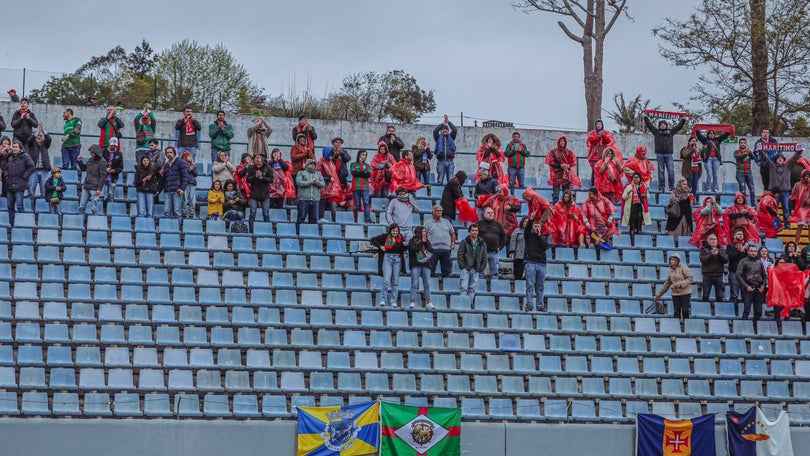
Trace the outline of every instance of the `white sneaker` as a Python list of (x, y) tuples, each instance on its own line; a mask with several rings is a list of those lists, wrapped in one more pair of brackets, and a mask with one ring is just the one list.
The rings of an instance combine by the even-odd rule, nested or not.
[(415, 302), (410, 302), (409, 308), (410, 307), (411, 309), (415, 308)]
[(384, 302), (379, 302), (378, 305), (378, 307), (385, 307), (386, 303)]
[(328, 220), (324, 218), (322, 218), (317, 221), (318, 224), (324, 224), (328, 223)]
[(399, 307), (398, 303), (394, 302), (391, 305), (392, 308), (396, 308)]
[(427, 310), (428, 309), (432, 309), (430, 310), (437, 308), (430, 302), (429, 301), (426, 305)]

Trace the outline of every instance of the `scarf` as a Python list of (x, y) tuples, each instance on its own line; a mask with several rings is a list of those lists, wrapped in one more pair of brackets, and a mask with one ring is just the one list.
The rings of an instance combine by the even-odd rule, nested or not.
[(196, 133), (193, 122), (194, 121), (186, 119), (184, 122), (185, 124), (185, 134), (188, 135), (195, 135)]
[(661, 120), (679, 120), (682, 118), (692, 118), (689, 114), (681, 112), (674, 112), (651, 110), (644, 110), (643, 113), (644, 117), (653, 118)]
[(394, 238), (390, 234), (385, 238), (384, 250), (389, 251), (391, 251), (395, 245), (396, 244), (401, 244), (403, 241), (401, 234)]
[(237, 191), (233, 190), (235, 191), (225, 191), (224, 194), (226, 200), (233, 200), (237, 199)]
[(692, 154), (691, 157), (691, 165), (693, 172), (697, 172), (698, 171), (702, 161), (700, 155), (697, 150), (698, 149), (694, 149)]
[(691, 195), (691, 191), (689, 188), (685, 189), (681, 188), (680, 186), (676, 186), (672, 191), (672, 195), (671, 196), (679, 201), (683, 201), (689, 199)]
[(397, 198), (400, 201), (409, 205), (411, 204), (409, 195), (407, 193), (404, 195), (398, 195)]
[[(58, 185), (59, 181), (59, 179), (55, 178), (53, 178), (52, 181), (54, 188), (56, 189)], [(53, 198), (57, 198), (58, 196), (58, 191), (54, 190), (54, 191), (51, 196)]]

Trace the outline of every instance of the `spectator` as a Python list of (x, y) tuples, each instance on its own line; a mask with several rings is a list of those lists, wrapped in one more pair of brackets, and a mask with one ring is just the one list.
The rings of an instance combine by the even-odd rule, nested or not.
[(429, 160), (433, 158), (429, 145), (427, 143), (424, 135), (419, 135), (416, 140), (411, 149), (413, 157), (412, 161), (416, 172), (417, 177), (422, 184), (429, 185), (429, 180), (430, 164)]
[(788, 241), (784, 246), (784, 255), (782, 256), (787, 263), (798, 265), (801, 270), (801, 255), (798, 249), (797, 244), (793, 241)]
[(756, 245), (749, 245), (747, 251), (747, 256), (739, 262), (737, 272), (737, 280), (741, 288), (743, 303), (743, 308), (742, 319), (745, 320), (750, 316), (752, 304), (753, 310), (754, 329), (756, 330), (757, 322), (760, 318), (762, 305), (768, 283), (767, 278), (767, 270), (758, 256)]
[(458, 171), (447, 183), (443, 190), (440, 204), (442, 208), (443, 217), (452, 223), (456, 219), (457, 213), (457, 205), (460, 199), (465, 199), (464, 203), (468, 204), (462, 190), (462, 187), (467, 178), (465, 171)]
[(480, 176), (480, 170), (483, 169), (485, 164), (487, 165), (488, 174), (500, 184), (508, 188), (509, 182), (508, 176), (504, 171), (501, 163), (504, 161), (504, 154), (501, 148), (501, 141), (495, 134), (489, 133), (482, 137), (481, 145), (477, 151), (476, 158), (479, 167), (477, 176)]
[(576, 156), (567, 146), (567, 138), (561, 135), (558, 139), (556, 148), (550, 150), (547, 155), (546, 162), (549, 168), (550, 175), (548, 184), (552, 186), (552, 205), (556, 204), (559, 200), (559, 194), (560, 190), (566, 191), (573, 187), (580, 187), (579, 179), (575, 171), (576, 167)]
[(218, 162), (219, 152), (225, 152), (229, 154), (231, 149), (231, 140), (234, 136), (233, 126), (225, 121), (225, 111), (219, 110), (216, 114), (216, 121), (209, 125), (209, 136), (211, 140), (211, 151), (212, 163)]
[[(652, 182), (652, 173), (655, 169), (655, 167), (651, 161), (647, 158), (647, 147), (643, 145), (638, 145), (634, 156), (630, 157), (624, 164), (624, 173), (629, 183), (633, 180), (634, 174), (639, 174), (642, 182), (649, 190)], [(659, 189), (663, 189), (664, 187), (660, 181), (659, 184)], [(660, 179), (663, 171), (659, 170), (659, 179)]]
[[(251, 157), (257, 155), (262, 155), (266, 159), (268, 156), (268, 146), (267, 141), (273, 130), (266, 121), (264, 117), (258, 117), (247, 130), (248, 146), (248, 153)], [(306, 147), (314, 159), (314, 145), (311, 149)], [(295, 136), (293, 139), (298, 142)], [(300, 166), (303, 167), (303, 160)], [(305, 139), (308, 136), (304, 135)], [(295, 163), (294, 158), (292, 163)]]
[(137, 205), (137, 217), (153, 217), (154, 198), (153, 197), (158, 191), (159, 182), (160, 178), (157, 167), (151, 162), (148, 156), (142, 156), (139, 163), (135, 168), (135, 173), (133, 182), (136, 189)]
[(370, 239), (371, 244), (378, 248), (380, 253), (383, 284), (378, 297), (378, 306), (381, 307), (388, 305), (392, 307), (398, 307), (398, 285), (401, 268), (402, 255), (408, 248), (404, 239), (400, 233), (399, 228), (395, 222), (389, 225), (387, 232)]
[(388, 153), (388, 145), (383, 141), (378, 141), (378, 152), (373, 158), (371, 164), (371, 178), (370, 185), (373, 197), (388, 197), (388, 187), (392, 177), (390, 169), (395, 163), (393, 156)]
[(433, 135), (436, 146), (437, 172), (437, 185), (442, 185), (449, 182), (451, 177), (455, 175), (454, 164), (454, 158), (456, 150), (455, 139), (457, 135), (457, 128), (449, 120), (448, 116), (445, 114), (443, 123), (438, 125), (434, 128)]
[(223, 194), (224, 193), (225, 200), (223, 206), (223, 219), (230, 212), (239, 214), (238, 220), (242, 220), (247, 202), (245, 195), (240, 191), (235, 181), (233, 180), (229, 180), (225, 182)]
[(35, 170), (30, 176), (28, 188), (28, 195), (32, 202), (32, 208), (36, 207), (34, 203), (38, 186), (39, 188), (41, 197), (46, 198), (45, 182), (50, 178), (51, 164), (48, 151), (51, 144), (51, 138), (48, 132), (44, 131), (40, 124), (40, 129), (34, 132), (34, 135), (28, 144), (27, 151), (35, 165)]
[(550, 202), (543, 196), (536, 192), (530, 186), (523, 194), (523, 199), (528, 203), (529, 207), (528, 217), (533, 221), (541, 221), (544, 227), (543, 234), (551, 234), (551, 228), (550, 224), (546, 223), (550, 217), (552, 208)]
[(498, 279), (499, 263), (499, 252), (508, 245), (509, 238), (501, 224), (494, 219), (495, 216), (493, 208), (486, 207), (483, 211), (484, 219), (478, 222), (480, 236), (487, 246), (487, 255), (486, 255), (489, 271), (485, 276), (486, 279), (494, 278)]
[(11, 138), (5, 135), (0, 138), (0, 172), (0, 180), (2, 184), (0, 191), (0, 196), (6, 197), (8, 188), (7, 181), (7, 175), (4, 171), (7, 165), (8, 160), (12, 153), (12, 145)]
[(191, 151), (185, 151), (182, 155), (182, 160), (188, 165), (188, 181), (184, 191), (181, 216), (184, 217), (194, 218), (196, 215), (196, 190), (198, 173)]
[[(18, 102), (21, 100), (20, 99), (15, 89), (11, 89), (7, 91), (11, 102)], [(1, 129), (4, 130), (5, 128)]]
[(745, 242), (745, 231), (741, 228), (736, 228), (732, 230), (732, 241), (726, 247), (726, 252), (728, 259), (728, 271), (731, 299), (734, 304), (736, 314), (740, 295), (740, 285), (737, 276), (737, 270), (739, 263), (747, 254), (747, 247), (749, 244)]
[(790, 213), (790, 208), (789, 199), (791, 195), (790, 178), (790, 170), (800, 157), (803, 150), (797, 150), (787, 162), (782, 152), (777, 154), (775, 160), (771, 160), (767, 153), (760, 151), (760, 165), (769, 168), (769, 182), (772, 188), (778, 188), (779, 192), (779, 200), (782, 206), (783, 220), (786, 228), (790, 227), (789, 221)]
[(719, 245), (725, 245), (726, 241), (723, 230), (721, 218), (724, 211), (717, 202), (711, 197), (706, 197), (702, 206), (693, 212), (693, 218), (695, 221), (696, 227), (689, 241), (693, 246), (701, 247), (711, 233), (716, 234)]
[(474, 192), (474, 197), (477, 201), (482, 196), (495, 194), (499, 184), (497, 180), (490, 175), (490, 165), (487, 163), (481, 163), (479, 166), (476, 186)]
[(5, 185), (8, 185), (7, 196), (7, 205), (9, 213), (9, 223), (13, 228), (16, 212), (25, 213), (23, 201), (25, 191), (28, 187), (30, 177), (35, 170), (35, 165), (32, 159), (24, 149), (22, 142), (18, 140), (14, 140), (11, 147), (12, 153), (8, 156), (6, 164), (2, 174), (7, 175)]
[(768, 249), (764, 246), (760, 246), (758, 250), (758, 255), (762, 263), (766, 270), (770, 269), (774, 265), (770, 258)]
[(569, 189), (563, 192), (563, 198), (553, 206), (549, 221), (553, 229), (552, 234), (552, 241), (555, 245), (564, 246), (578, 246), (582, 248), (586, 248), (586, 236), (588, 232), (584, 222), (582, 213), (575, 201), (573, 194)]
[(470, 296), (470, 301), (474, 303), (475, 291), (480, 275), (483, 274), (488, 265), (487, 256), (488, 255), (486, 243), (479, 236), (479, 228), (477, 224), (473, 223), (468, 228), (469, 233), (468, 237), (461, 241), (457, 254), (457, 260), (460, 271), (460, 295), (465, 296)]
[(400, 187), (396, 189), (396, 197), (390, 201), (386, 210), (386, 219), (389, 223), (393, 223), (397, 225), (401, 234), (407, 243), (413, 235), (413, 213), (419, 213), (418, 205), (412, 194), (408, 193), (404, 187)]
[[(548, 238), (542, 233), (543, 229), (542, 223), (538, 221), (534, 221), (529, 227), (528, 224), (524, 230), (525, 253), (524, 251), (524, 271), (526, 278), (526, 301), (524, 304), (524, 311), (529, 312), (536, 308), (539, 312), (545, 312), (547, 308), (544, 298), (544, 285), (546, 273), (546, 251), (549, 247)], [(534, 299), (534, 305), (531, 304)]]
[(495, 219), (503, 228), (509, 237), (518, 228), (517, 213), (520, 212), (521, 204), (520, 200), (509, 194), (506, 187), (498, 184), (495, 194), (491, 195), (483, 195), (478, 199), (477, 206), (483, 208), (492, 208), (495, 213)]
[(388, 191), (393, 192), (399, 187), (403, 187), (409, 192), (413, 193), (425, 187), (425, 185), (417, 179), (415, 165), (413, 161), (413, 152), (409, 150), (402, 151), (401, 159), (390, 168), (391, 176), (391, 180)]
[(106, 109), (106, 115), (99, 120), (97, 124), (101, 131), (100, 132), (99, 145), (102, 151), (107, 150), (110, 145), (111, 138), (115, 138), (120, 139), (122, 136), (121, 131), (125, 125), (123, 121), (117, 116), (117, 111), (114, 106), (108, 105)]
[(711, 289), (714, 288), (715, 294), (715, 302), (722, 302), (724, 299), (723, 280), (723, 276), (725, 265), (729, 260), (726, 250), (718, 245), (718, 236), (712, 232), (707, 238), (700, 250), (700, 255), (702, 278), (702, 299), (708, 302)]
[(213, 180), (219, 181), (222, 184), (233, 178), (236, 171), (236, 168), (230, 160), (228, 151), (221, 150), (217, 152), (217, 161), (212, 164), (212, 174)]
[(6, 128), (6, 123), (2, 115), (0, 115), (0, 132), (4, 131)]
[(244, 170), (241, 176), (245, 178), (250, 188), (250, 196), (248, 200), (250, 211), (249, 221), (251, 232), (253, 232), (258, 208), (261, 207), (264, 222), (270, 222), (269, 214), (270, 204), (268, 186), (273, 182), (274, 178), (273, 171), (265, 161), (263, 155), (254, 155), (252, 164)]
[(293, 177), (295, 177), (300, 170), (304, 169), (306, 161), (310, 159), (315, 160), (314, 150), (307, 142), (307, 135), (302, 133), (296, 137), (296, 142), (291, 149), (291, 160)]
[(760, 238), (755, 225), (756, 210), (746, 205), (746, 200), (745, 195), (741, 192), (737, 192), (734, 199), (734, 203), (725, 210), (723, 223), (726, 237), (728, 242), (732, 242), (732, 230), (739, 227), (745, 230), (745, 242), (760, 244)]
[(177, 152), (174, 147), (170, 146), (165, 148), (166, 162), (163, 169), (164, 187), (165, 194), (164, 217), (169, 218), (177, 218), (181, 217), (181, 208), (183, 204), (183, 196), (189, 181), (188, 164), (182, 160), (177, 158)]
[(49, 213), (58, 215), (61, 220), (61, 201), (63, 198), (63, 193), (66, 189), (65, 183), (61, 176), (61, 169), (57, 167), (53, 167), (51, 170), (51, 177), (45, 181), (45, 196), (49, 204)]
[[(659, 168), (658, 173), (659, 189), (662, 191), (667, 188), (666, 184), (669, 183), (669, 191), (674, 190), (674, 170), (673, 155), (674, 151), (673, 142), (673, 137), (682, 129), (686, 122), (686, 118), (682, 117), (679, 122), (674, 127), (670, 129), (666, 120), (659, 120), (657, 129), (652, 123), (648, 117), (644, 117), (644, 121), (647, 128), (654, 137), (654, 149)], [(643, 180), (649, 185), (648, 179)], [(654, 169), (649, 169), (650, 173)], [(641, 173), (643, 178), (645, 173)]]
[(600, 194), (604, 196), (615, 204), (621, 202), (621, 195), (624, 188), (622, 183), (623, 171), (623, 162), (621, 158), (617, 156), (614, 148), (609, 146), (604, 149), (601, 159), (596, 162), (594, 166), (594, 186), (599, 190)]
[(783, 225), (778, 218), (778, 205), (777, 201), (780, 197), (780, 191), (776, 186), (768, 190), (764, 191), (757, 207), (756, 227), (764, 233), (765, 238), (773, 238), (777, 236)]
[(694, 197), (687, 183), (687, 179), (681, 178), (675, 188), (670, 195), (670, 204), (674, 203), (677, 204), (679, 214), (677, 218), (667, 214), (666, 231), (672, 236), (691, 236), (693, 232), (692, 205)]
[(358, 214), (362, 211), (364, 215), (364, 222), (368, 224), (372, 223), (370, 212), (371, 207), (370, 200), (370, 189), (369, 182), (371, 175), (371, 166), (366, 162), (368, 154), (366, 150), (362, 149), (357, 153), (355, 162), (350, 165), (350, 173), (352, 177), (351, 184), (351, 189), (353, 193), (353, 198), (355, 213), (355, 221)]
[(252, 165), (253, 159), (248, 153), (242, 153), (240, 164), (236, 167), (236, 171), (234, 176), (234, 180), (237, 185), (237, 188), (244, 194), (246, 199), (250, 199), (250, 188), (247, 182), (244, 177), (246, 172), (245, 170)]
[(77, 159), (77, 163), (80, 170), (86, 172), (85, 179), (80, 196), (79, 209), (79, 214), (86, 214), (86, 209), (89, 201), (90, 205), (89, 212), (93, 215), (101, 211), (100, 199), (102, 195), (102, 191), (106, 182), (107, 168), (107, 164), (102, 155), (102, 151), (99, 145), (94, 144), (89, 147), (90, 156), (86, 164), (80, 155)]
[[(795, 184), (790, 195), (790, 199), (794, 201), (794, 211), (790, 220), (797, 224), (794, 242), (798, 245), (800, 241), (802, 232), (805, 227), (810, 221), (810, 170), (804, 170), (801, 175), (801, 181)], [(810, 241), (810, 228), (808, 228), (808, 238)]]
[(176, 122), (175, 127), (177, 138), (177, 147), (182, 151), (187, 151), (191, 152), (193, 161), (196, 161), (196, 155), (198, 147), (198, 132), (201, 131), (201, 125), (199, 121), (193, 118), (192, 110), (190, 106), (186, 106), (183, 112), (184, 116)]
[(616, 226), (614, 215), (617, 209), (605, 196), (599, 194), (599, 192), (595, 187), (588, 190), (588, 197), (583, 204), (581, 209), (582, 219), (591, 239), (594, 239), (597, 245), (603, 242), (612, 243), (612, 236), (619, 233)]
[(738, 149), (734, 152), (734, 156), (736, 164), (736, 178), (739, 188), (739, 192), (745, 194), (747, 189), (751, 206), (756, 208), (756, 196), (754, 188), (754, 183), (752, 171), (752, 160), (756, 162), (754, 153), (747, 147), (747, 139), (740, 137)]
[(296, 227), (297, 233), (301, 224), (307, 219), (309, 224), (313, 224), (317, 222), (318, 215), (321, 196), (320, 191), (326, 185), (321, 174), (316, 169), (316, 163), (314, 159), (307, 159), (305, 168), (299, 172), (295, 177), (298, 197)]
[(707, 169), (707, 186), (711, 192), (719, 192), (720, 188), (718, 180), (720, 167), (722, 160), (720, 150), (720, 146), (730, 135), (729, 131), (717, 136), (714, 130), (708, 130), (705, 137), (699, 130), (695, 132), (698, 139), (705, 147), (704, 155)]
[(325, 185), (320, 191), (319, 222), (326, 222), (325, 215), (325, 211), (328, 206), (333, 223), (336, 219), (336, 213), (337, 205), (343, 200), (343, 194), (336, 164), (340, 159), (336, 151), (333, 147), (324, 147), (322, 153), (322, 158), (318, 161), (317, 169), (323, 177)]
[(20, 101), (20, 108), (13, 113), (11, 123), (10, 123), (13, 130), (13, 138), (19, 141), (23, 146), (29, 143), (34, 131), (39, 125), (39, 123), (34, 113), (29, 110), (29, 100), (23, 97)]
[(436, 266), (441, 264), (441, 277), (448, 277), (452, 274), (451, 253), (455, 247), (456, 241), (456, 234), (451, 222), (443, 217), (443, 209), (441, 205), (435, 205), (432, 210), (432, 218), (426, 221), (424, 226), (429, 240), (433, 249), (433, 255), (431, 259), (430, 267), (432, 275), (436, 275)]
[(149, 154), (148, 156), (152, 164), (158, 171), (162, 170), (165, 163), (165, 157), (164, 153), (160, 150), (159, 145), (159, 141), (153, 137), (148, 143), (149, 147)]
[(401, 152), (405, 147), (403, 140), (396, 135), (396, 128), (392, 125), (387, 125), (385, 135), (379, 137), (378, 142), (383, 142), (386, 144), (388, 152), (392, 155), (394, 161), (398, 162), (401, 156)]
[(106, 173), (103, 197), (101, 198), (105, 201), (114, 201), (115, 188), (118, 178), (123, 169), (124, 163), (123, 156), (118, 145), (118, 138), (113, 137), (109, 140), (110, 144), (107, 150), (102, 152), (104, 158), (106, 162)]
[(425, 299), (425, 308), (430, 309), (436, 309), (432, 302), (430, 291), (430, 278), (431, 262), (434, 251), (428, 236), (427, 230), (422, 226), (417, 226), (414, 231), (414, 235), (408, 243), (409, 259), (409, 266), (411, 273), (410, 304), (409, 308), (414, 308), (416, 304), (416, 298), (418, 293), (419, 279), (421, 278)]
[(770, 172), (768, 167), (763, 165), (760, 155), (762, 152), (766, 153), (771, 161), (775, 160), (777, 153), (775, 150), (765, 150), (764, 144), (775, 144), (779, 141), (775, 138), (771, 137), (769, 129), (763, 129), (761, 132), (760, 138), (756, 141), (754, 147), (755, 155), (754, 157), (756, 162), (761, 166), (760, 171), (764, 189), (768, 189), (771, 188), (770, 177)]
[(335, 164), (341, 188), (347, 186), (348, 182), (348, 164), (351, 160), (351, 157), (348, 152), (343, 149), (344, 140), (339, 137), (334, 137), (331, 142), (334, 152), (336, 156), (333, 160)]
[(273, 174), (273, 180), (269, 187), (269, 191), (270, 207), (279, 209), (284, 207), (285, 198), (295, 198), (295, 189), (292, 177), (292, 169), (291, 164), (283, 159), (280, 149), (274, 148), (271, 153), (268, 164), (272, 170)]
[(702, 157), (697, 145), (697, 137), (691, 135), (686, 146), (680, 150), (680, 155), (682, 159), (682, 175), (688, 182), (688, 186), (691, 190), (695, 201), (697, 201), (699, 190), (699, 181), (702, 173), (703, 163)]
[(216, 220), (223, 215), (223, 206), (225, 198), (221, 182), (213, 180), (211, 189), (208, 191), (207, 200), (208, 204), (206, 213), (207, 219)]
[(149, 156), (149, 141), (154, 138), (156, 129), (156, 120), (154, 115), (151, 110), (151, 105), (146, 103), (142, 111), (134, 116), (134, 125), (136, 137), (136, 144), (135, 157), (136, 161), (140, 161), (141, 156)]
[(525, 173), (526, 159), (531, 155), (525, 144), (521, 142), (521, 136), (519, 132), (512, 133), (512, 141), (506, 147), (504, 151), (508, 166), (508, 177), (510, 193), (514, 194), (515, 188), (525, 189)]
[(666, 291), (671, 289), (674, 311), (673, 317), (678, 318), (682, 321), (690, 316), (691, 304), (691, 290), (694, 279), (693, 275), (689, 267), (681, 262), (680, 256), (674, 252), (669, 258), (669, 268), (668, 276), (662, 287), (656, 294), (654, 300), (656, 307), (656, 313), (664, 314), (663, 307), (659, 303), (660, 299)]
[[(305, 136), (306, 140), (305, 144), (309, 152), (310, 158), (314, 159), (315, 141), (318, 136), (313, 126), (308, 121), (307, 115), (303, 114), (298, 116), (298, 122), (292, 129), (292, 138), (298, 143), (298, 137), (301, 133)], [(268, 132), (266, 136), (270, 136)]]
[(64, 135), (62, 139), (61, 153), (63, 169), (78, 169), (77, 160), (81, 147), (81, 132), (82, 124), (81, 119), (75, 116), (71, 108), (67, 108), (63, 113), (63, 120), (65, 120), (64, 129)]
[(524, 277), (524, 266), (525, 244), (524, 230), (527, 228), (532, 221), (529, 217), (523, 217), (520, 222), (518, 228), (514, 231), (510, 237), (509, 245), (507, 249), (507, 257), (513, 260), (514, 280), (522, 280)]
[(642, 179), (642, 175), (638, 173), (633, 173), (630, 183), (624, 189), (622, 196), (623, 201), (622, 220), (622, 225), (628, 227), (631, 240), (631, 245), (634, 245), (635, 235), (641, 233), (642, 225), (649, 225), (653, 223), (649, 211), (649, 191), (647, 186)]
[(592, 169), (592, 183), (595, 179), (595, 175), (597, 171), (596, 163), (604, 158), (604, 151), (608, 148), (614, 149), (614, 157), (618, 157), (619, 161), (622, 162), (622, 157), (614, 138), (609, 131), (605, 129), (602, 119), (597, 119), (594, 123), (594, 129), (589, 132), (586, 141), (586, 146), (588, 149), (587, 160)]

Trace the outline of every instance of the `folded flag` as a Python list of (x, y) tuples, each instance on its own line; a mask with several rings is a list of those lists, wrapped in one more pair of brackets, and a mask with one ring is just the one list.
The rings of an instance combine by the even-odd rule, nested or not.
[(675, 421), (669, 420), (657, 415), (647, 414), (637, 414), (636, 441), (636, 456), (716, 456), (714, 425), (714, 415), (710, 414), (688, 420)]
[(379, 447), (379, 402), (375, 401), (351, 405), (327, 407), (298, 407), (298, 456), (351, 456), (375, 454)]
[(435, 408), (408, 406), (381, 402), (381, 423), (382, 429), (381, 456), (398, 456), (402, 455), (417, 456), (459, 456), (461, 452), (461, 410), (457, 408)]
[(758, 407), (752, 407), (744, 413), (739, 413), (732, 411), (726, 412), (727, 449), (730, 456), (794, 456), (791, 438), (788, 415), (783, 409), (775, 421), (769, 421)]

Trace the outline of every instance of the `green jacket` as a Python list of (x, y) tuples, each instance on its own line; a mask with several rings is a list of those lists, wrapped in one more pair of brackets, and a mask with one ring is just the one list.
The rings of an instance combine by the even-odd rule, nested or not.
[[(308, 170), (306, 167), (296, 174), (296, 183), (298, 187), (298, 196), (299, 200), (310, 201), (320, 201), (320, 190), (325, 187), (325, 182), (320, 172)], [(315, 162), (311, 159), (306, 162)]]
[(75, 116), (65, 123), (64, 128), (64, 135), (68, 138), (62, 143), (62, 147), (76, 147), (81, 145), (81, 138), (80, 138), (82, 123), (80, 118)]
[(231, 139), (233, 138), (234, 134), (232, 125), (226, 122), (226, 128), (224, 131), (219, 128), (218, 124), (215, 122), (209, 125), (209, 135), (211, 139), (211, 145), (212, 149), (226, 151), (231, 151)]

